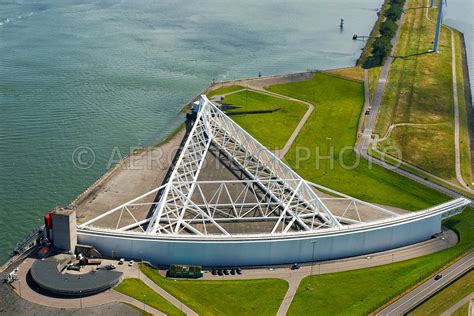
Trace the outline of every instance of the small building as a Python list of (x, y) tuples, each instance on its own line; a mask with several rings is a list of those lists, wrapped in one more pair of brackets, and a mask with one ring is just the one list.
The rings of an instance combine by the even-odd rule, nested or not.
[(74, 250), (76, 246), (77, 242), (76, 219), (76, 211), (71, 209), (58, 208), (53, 212), (52, 217), (52, 237), (53, 245), (56, 249), (70, 252)]

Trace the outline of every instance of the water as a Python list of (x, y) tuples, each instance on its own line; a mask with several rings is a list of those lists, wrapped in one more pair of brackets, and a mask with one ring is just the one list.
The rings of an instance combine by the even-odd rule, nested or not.
[(474, 14), (474, 2), (471, 0), (449, 0), (445, 16), (444, 23), (455, 28), (464, 33), (465, 43), (466, 43), (467, 57), (469, 72), (471, 91), (472, 93), (474, 90), (474, 22), (473, 18)]
[[(79, 0), (19, 1), (0, 2), (0, 262), (4, 261), (15, 243), (34, 227), (40, 225), (45, 211), (57, 205), (66, 205), (105, 172), (113, 147), (118, 145), (125, 156), (133, 146), (156, 143), (179, 125), (183, 118), (178, 112), (182, 106), (214, 79), (221, 80), (255, 76), (260, 72), (265, 75), (354, 65), (364, 42), (351, 40), (353, 33), (368, 35), (377, 17), (376, 12), (383, 0), (361, 0), (349, 2), (343, 0), (253, 1), (204, 0), (200, 1), (174, 0), (83, 1)], [(75, 167), (71, 157), (78, 146), (88, 146), (95, 151), (95, 165), (85, 170)], [(338, 29), (341, 16), (345, 18), (345, 30)], [(93, 156), (84, 156), (83, 160), (89, 161)]]

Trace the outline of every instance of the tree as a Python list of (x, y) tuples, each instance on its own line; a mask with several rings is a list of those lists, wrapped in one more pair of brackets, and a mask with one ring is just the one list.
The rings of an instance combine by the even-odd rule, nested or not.
[(395, 4), (391, 4), (389, 9), (385, 12), (385, 16), (389, 19), (393, 21), (397, 21), (401, 17), (403, 10), (403, 6), (398, 3), (393, 3)]
[(382, 37), (377, 38), (374, 43), (373, 46), (372, 54), (382, 60), (390, 54), (392, 48), (391, 39), (385, 36), (380, 36)]
[(386, 19), (384, 23), (381, 25), (380, 30), (380, 34), (389, 38), (393, 38), (393, 37), (395, 34), (397, 29), (397, 25), (396, 24), (393, 20), (389, 19)]

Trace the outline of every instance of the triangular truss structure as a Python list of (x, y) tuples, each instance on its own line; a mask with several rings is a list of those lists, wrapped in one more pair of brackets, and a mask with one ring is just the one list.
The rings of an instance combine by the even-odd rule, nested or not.
[[(79, 226), (81, 228), (97, 228), (96, 224), (106, 217), (115, 216), (116, 224), (108, 228), (117, 231), (164, 235), (233, 236), (241, 234), (263, 234), (274, 235), (331, 228), (336, 229), (344, 225), (361, 224), (376, 220), (383, 220), (400, 216), (400, 214), (373, 204), (367, 203), (306, 181), (271, 152), (233, 121), (205, 96), (201, 96), (195, 121), (168, 180), (164, 185), (101, 215)], [(237, 175), (233, 180), (201, 180), (200, 176), (210, 154), (214, 156)], [(140, 219), (133, 216), (133, 208), (149, 206), (151, 216)], [(160, 197), (150, 202), (145, 202), (156, 196)], [(123, 220), (123, 213), (128, 217), (128, 221)]]

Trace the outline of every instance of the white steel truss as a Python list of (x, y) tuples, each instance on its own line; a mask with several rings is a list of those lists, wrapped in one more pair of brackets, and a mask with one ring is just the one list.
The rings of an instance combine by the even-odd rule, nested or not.
[[(80, 225), (79, 228), (91, 228), (105, 217), (116, 216), (115, 231), (134, 231), (149, 234), (167, 235), (230, 236), (238, 234), (285, 234), (297, 231), (315, 231), (325, 228), (339, 229), (344, 225), (361, 224), (376, 220), (388, 220), (401, 216), (398, 213), (345, 195), (313, 183), (307, 182), (232, 120), (205, 96), (201, 96), (199, 103), (200, 107), (194, 123), (172, 172), (166, 184)], [(199, 176), (211, 147), (217, 149), (220, 160), (224, 160), (240, 171), (242, 179), (219, 181), (200, 181)], [(137, 219), (131, 210), (135, 207), (149, 206), (152, 215), (143, 219)], [(469, 200), (462, 199), (454, 203), (450, 212), (454, 214), (465, 207)], [(159, 194), (159, 198), (156, 202), (142, 202), (147, 198)], [(125, 212), (132, 217), (131, 222), (123, 222), (122, 216)]]

